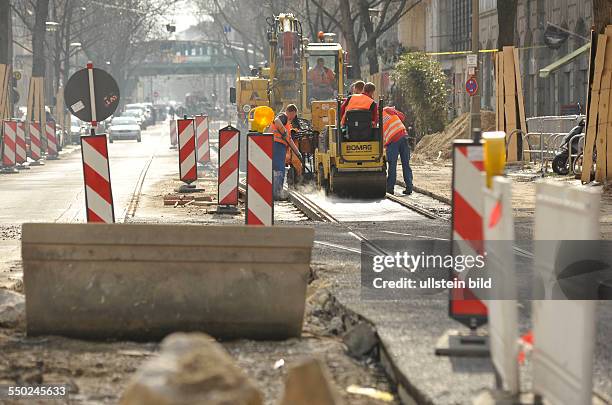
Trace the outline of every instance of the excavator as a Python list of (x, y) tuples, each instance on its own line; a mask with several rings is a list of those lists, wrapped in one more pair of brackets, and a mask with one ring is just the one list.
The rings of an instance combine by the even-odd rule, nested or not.
[[(262, 67), (252, 69), (250, 76), (241, 76), (238, 67), (236, 88), (229, 91), (236, 103), (243, 129), (252, 123), (258, 106), (269, 106), (277, 113), (289, 104), (296, 104), (301, 115), (293, 124), (292, 136), (299, 151), (288, 148), (286, 162), (290, 167), (288, 174), (289, 186), (315, 181), (328, 194), (350, 197), (384, 198), (386, 187), (386, 176), (382, 140), (382, 132), (371, 123), (368, 130), (362, 124), (360, 136), (354, 130), (344, 131), (340, 128), (339, 106), (346, 92), (346, 55), (341, 45), (334, 41), (335, 33), (318, 33), (319, 42), (310, 42), (303, 34), (301, 22), (292, 14), (281, 14), (268, 19), (267, 37), (269, 45), (269, 56), (267, 64)], [(365, 131), (371, 132), (366, 137)]]

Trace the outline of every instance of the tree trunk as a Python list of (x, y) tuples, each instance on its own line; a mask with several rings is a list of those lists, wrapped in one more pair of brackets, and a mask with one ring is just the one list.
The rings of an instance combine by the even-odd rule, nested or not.
[(35, 77), (44, 77), (46, 68), (46, 64), (44, 44), (44, 40), (46, 33), (46, 23), (48, 15), (49, 4), (49, 0), (37, 0), (35, 10), (35, 23), (32, 35), (32, 45), (33, 55), (32, 76)]
[(498, 46), (500, 50), (505, 46), (511, 46), (515, 45), (515, 31), (517, 8), (517, 0), (505, 0), (497, 2), (498, 22), (499, 31), (498, 42)]
[(355, 36), (353, 25), (351, 21), (351, 15), (350, 0), (340, 0), (341, 18), (341, 28), (346, 44), (346, 50), (349, 56), (349, 61), (351, 66), (348, 77), (350, 79), (357, 79), (361, 77), (361, 66), (358, 51), (358, 45)]
[(63, 63), (63, 74), (62, 76), (63, 86), (65, 86), (69, 78), (70, 74), (70, 62), (71, 46), (70, 48), (71, 38), (72, 14), (73, 12), (72, 1), (68, 0), (65, 7), (67, 15), (65, 19), (66, 23), (64, 40), (65, 40), (64, 46)]
[(11, 62), (10, 48), (11, 20), (10, 4), (9, 0), (0, 0), (0, 64), (10, 64)]
[(594, 19), (593, 24), (595, 28), (595, 32), (603, 34), (606, 26), (612, 24), (612, 0), (593, 0), (593, 13)]
[(366, 33), (367, 51), (367, 55), (370, 75), (378, 73), (379, 69), (378, 56), (377, 58), (376, 36), (374, 33), (374, 28), (369, 13), (370, 3), (366, 0), (360, 0), (359, 5), (359, 11), (360, 19)]

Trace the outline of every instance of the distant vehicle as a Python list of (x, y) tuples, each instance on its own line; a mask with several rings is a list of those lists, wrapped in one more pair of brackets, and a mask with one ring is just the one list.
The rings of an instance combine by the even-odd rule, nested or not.
[(142, 129), (146, 129), (147, 125), (144, 114), (143, 110), (139, 109), (128, 109), (121, 114), (121, 116), (126, 117), (131, 117), (135, 118), (138, 123), (138, 125), (140, 125)]
[(137, 142), (141, 142), (141, 128), (136, 119), (136, 118), (128, 116), (122, 116), (113, 118), (108, 129), (109, 142), (112, 143), (116, 140), (125, 139), (133, 139), (137, 141)]
[(140, 109), (143, 113), (143, 121), (147, 126), (155, 124), (155, 118), (154, 114), (152, 110), (152, 103), (134, 103), (132, 104), (127, 104), (125, 107), (126, 110)]
[(75, 144), (79, 142), (80, 137), (86, 133), (86, 127), (83, 122), (76, 117), (71, 115), (70, 129), (68, 134), (68, 138), (69, 142)]

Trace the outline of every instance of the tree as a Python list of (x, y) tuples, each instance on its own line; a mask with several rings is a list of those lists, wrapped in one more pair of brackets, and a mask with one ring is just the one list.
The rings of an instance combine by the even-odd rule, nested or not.
[(595, 32), (603, 34), (606, 26), (612, 24), (612, 0), (593, 0), (593, 13)]
[(499, 49), (501, 49), (505, 46), (511, 46), (515, 45), (515, 28), (518, 0), (504, 0), (497, 2), (498, 25), (499, 29), (498, 42)]
[(11, 15), (10, 4), (8, 0), (0, 0), (0, 64), (10, 64), (11, 62), (10, 48), (11, 34)]
[(45, 49), (46, 22), (48, 17), (49, 4), (49, 0), (37, 0), (34, 11), (35, 21), (32, 30), (32, 51), (33, 55), (32, 74), (33, 77), (44, 77), (46, 68)]
[(430, 130), (436, 132), (443, 130), (445, 125), (448, 90), (446, 86), (446, 78), (438, 61), (422, 52), (410, 52), (401, 56), (393, 74), (399, 94), (413, 113), (415, 123), (417, 128)]

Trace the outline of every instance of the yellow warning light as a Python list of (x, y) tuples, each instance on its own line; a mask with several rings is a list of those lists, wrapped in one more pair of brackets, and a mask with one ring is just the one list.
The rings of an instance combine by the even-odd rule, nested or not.
[(499, 176), (503, 175), (506, 162), (506, 154), (505, 133), (501, 131), (497, 131), (495, 132), (485, 132), (482, 137), (484, 141), (484, 163), (487, 179), (487, 187), (492, 188), (492, 178), (495, 176)]
[(252, 110), (249, 115), (249, 121), (251, 125), (251, 131), (263, 133), (267, 127), (271, 124), (274, 119), (274, 111), (270, 107), (266, 106), (259, 106)]

